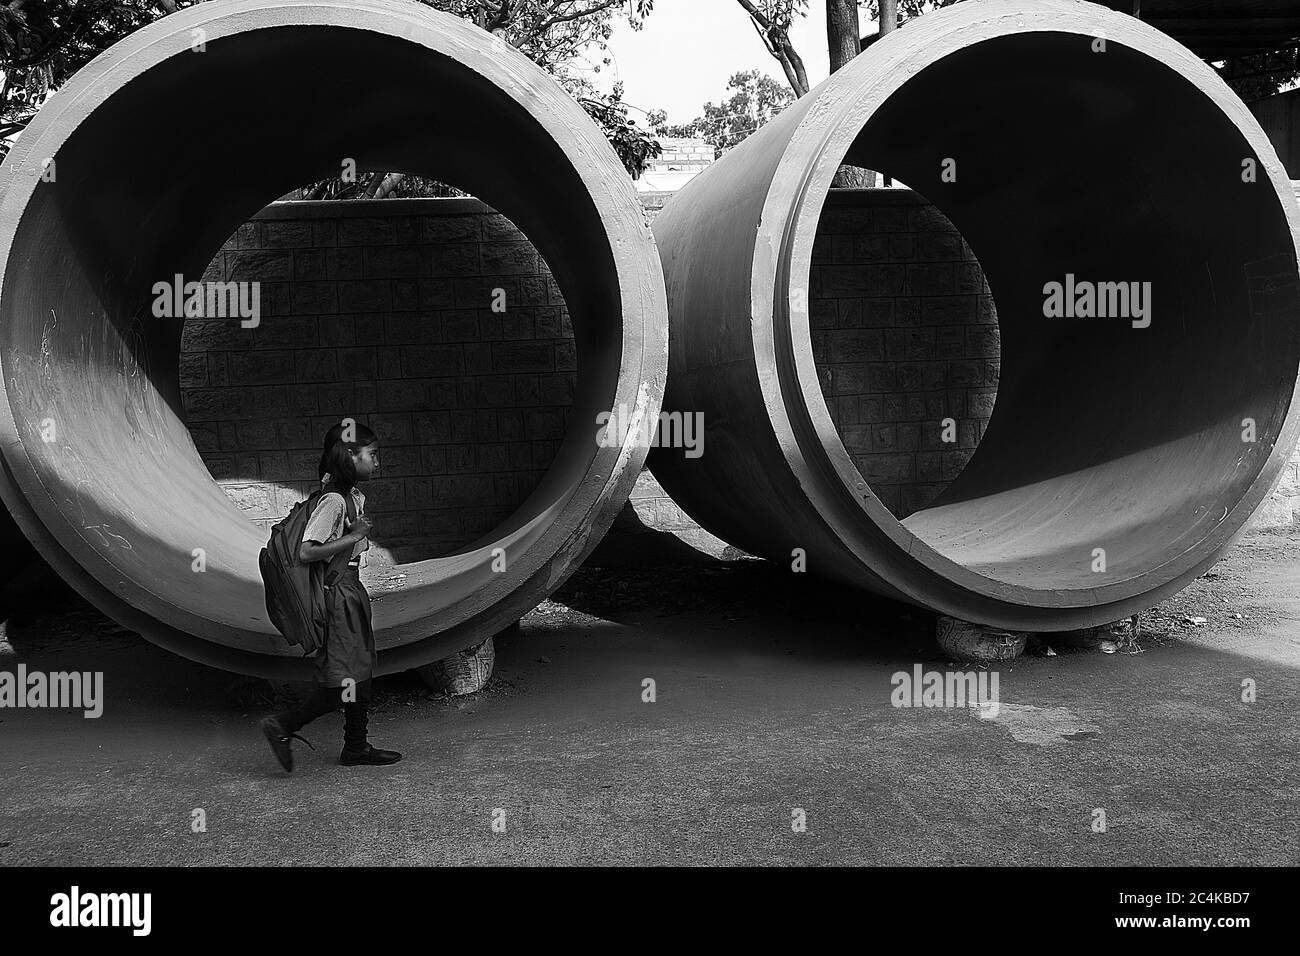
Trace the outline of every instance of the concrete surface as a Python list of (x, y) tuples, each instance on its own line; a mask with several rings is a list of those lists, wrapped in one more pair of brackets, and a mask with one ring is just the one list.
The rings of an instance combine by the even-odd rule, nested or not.
[[(400, 170), (456, 184), (492, 205), (526, 233), (549, 264), (572, 316), (580, 372), (569, 431), (533, 494), (506, 521), (456, 555), (407, 564), (404, 586), (374, 605), (380, 674), (404, 670), (477, 644), (519, 618), (575, 570), (624, 506), (647, 454), (635, 431), (620, 420), (602, 445), (592, 441), (599, 412), (624, 407), (649, 420), (657, 418), (667, 364), (666, 304), (657, 249), (629, 176), (602, 131), (558, 83), (520, 53), (459, 17), (397, 0), (211, 0), (171, 14), (131, 34), (76, 73), (47, 101), (0, 168), (0, 497), (25, 535), (63, 578), (112, 618), (183, 656), (239, 673), (288, 678), (310, 675), (300, 658), (287, 655), (266, 611), (258, 556), (267, 536), (222, 492), (198, 453), (182, 413), (177, 372), (182, 321), (152, 314), (154, 283), (201, 277), (215, 250), (249, 217), (296, 184), (338, 174), (344, 157), (365, 169)], [(55, 181), (40, 180), (43, 158), (58, 156)], [(192, 51), (193, 31), (204, 31), (206, 49)], [(434, 88), (440, 95), (410, 98), (409, 90)], [(195, 549), (201, 549), (207, 570), (195, 574)], [(264, 332), (283, 319), (277, 313), (260, 321)]]
[[(297, 744), (298, 771), (284, 776), (256, 729), (264, 707), (239, 705), (256, 687), (176, 657), (120, 630), (70, 596), (59, 614), (10, 622), (12, 644), (29, 669), (103, 669), (108, 705), (98, 721), (64, 711), (0, 710), (0, 864), (894, 863), (899, 864), (1300, 864), (1300, 768), (1296, 718), (1300, 681), (1300, 541), (1260, 534), (1239, 545), (1211, 573), (1143, 619), (1142, 653), (1022, 658), (999, 671), (1004, 718), (984, 720), (967, 711), (891, 708), (891, 674), (921, 665), (942, 671), (925, 614), (744, 561), (683, 569), (584, 569), (498, 648), (497, 672), (487, 692), (455, 701), (427, 697), (411, 675), (382, 679), (371, 739), (406, 752), (402, 764), (381, 769), (337, 767), (342, 718), (326, 717), (304, 731), (318, 752)], [(1257, 681), (1258, 702), (1241, 703), (1241, 679)], [(191, 811), (206, 811), (207, 833), (191, 833)], [(792, 809), (807, 812), (807, 832), (792, 832)], [(642, 702), (642, 680), (655, 679), (657, 702)], [(506, 810), (506, 833), (490, 829), (496, 808)], [(1096, 808), (1106, 810), (1107, 832), (1091, 830)], [(1192, 615), (1208, 619), (1203, 628), (1179, 623)]]

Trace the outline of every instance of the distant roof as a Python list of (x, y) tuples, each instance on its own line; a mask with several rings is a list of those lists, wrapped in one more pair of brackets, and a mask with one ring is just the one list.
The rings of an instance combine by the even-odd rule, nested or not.
[[(1140, 19), (1178, 40), (1205, 60), (1215, 61), (1280, 50), (1300, 42), (1300, 0), (1140, 0)], [(1135, 8), (1135, 0), (1099, 0), (1103, 5), (1131, 15)]]
[(705, 139), (696, 137), (673, 137), (661, 136), (656, 139), (666, 148), (672, 147), (677, 148), (702, 148), (713, 149), (712, 145), (708, 143)]

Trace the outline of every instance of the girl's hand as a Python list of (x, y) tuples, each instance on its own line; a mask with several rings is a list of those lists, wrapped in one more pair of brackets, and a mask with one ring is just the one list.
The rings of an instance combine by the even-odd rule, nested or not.
[(359, 515), (356, 520), (349, 525), (348, 530), (349, 535), (359, 541), (369, 536), (373, 526), (369, 519), (363, 515)]

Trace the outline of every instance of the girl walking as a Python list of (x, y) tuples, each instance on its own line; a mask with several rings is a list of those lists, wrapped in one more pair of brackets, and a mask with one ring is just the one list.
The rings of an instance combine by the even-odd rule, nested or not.
[[(271, 747), (286, 771), (293, 771), (291, 739), (295, 737), (309, 743), (296, 732), (319, 716), (344, 708), (344, 745), (339, 762), (346, 766), (392, 764), (401, 759), (401, 753), (373, 748), (366, 739), (373, 673), (377, 661), (369, 596), (359, 579), (359, 568), (368, 549), (371, 524), (364, 516), (365, 497), (355, 485), (370, 478), (379, 466), (377, 436), (367, 427), (349, 420), (347, 425), (334, 425), (326, 434), (319, 470), (323, 492), (304, 531), (298, 558), (304, 562), (327, 561), (332, 568), (323, 578), (328, 621), (325, 642), (314, 658), (314, 691), (293, 709), (267, 717), (260, 723)], [(334, 559), (344, 551), (350, 551), (346, 565)]]

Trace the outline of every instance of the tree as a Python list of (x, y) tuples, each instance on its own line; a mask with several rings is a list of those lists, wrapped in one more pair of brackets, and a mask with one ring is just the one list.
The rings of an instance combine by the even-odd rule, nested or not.
[(858, 0), (826, 0), (826, 19), (830, 72), (833, 74), (859, 54), (861, 50), (861, 32), (859, 22)]
[(871, 19), (877, 26), (876, 32), (862, 38), (862, 49), (865, 50), (885, 34), (910, 22), (928, 12), (950, 6), (964, 0), (864, 0)]
[(668, 126), (663, 111), (652, 112), (648, 117), (652, 130), (659, 136), (700, 137), (714, 145), (717, 156), (741, 142), (794, 101), (794, 94), (760, 69), (733, 73), (726, 88), (734, 93), (720, 104), (706, 103), (703, 108), (704, 114), (687, 124)]
[(794, 48), (788, 34), (795, 17), (805, 17), (808, 0), (736, 0), (748, 15), (760, 38), (771, 55), (778, 60), (796, 97), (804, 95), (810, 88), (804, 63)]
[[(861, 32), (859, 22), (858, 0), (826, 0), (826, 15), (830, 71), (832, 75), (861, 53)], [(831, 188), (853, 188), (874, 187), (876, 183), (876, 172), (849, 165), (843, 165), (838, 169)]]
[[(809, 91), (809, 85), (802, 61), (789, 39), (789, 29), (795, 17), (806, 16), (807, 0), (736, 0), (748, 16), (768, 50), (780, 63), (795, 96), (800, 97)], [(826, 0), (827, 37), (831, 72), (835, 72), (857, 56), (863, 48), (859, 19), (860, 0)], [(875, 184), (875, 173), (844, 165), (837, 173), (833, 185), (837, 187), (871, 186)], [(931, 0), (901, 0), (905, 12), (918, 15), (931, 4)], [(888, 29), (893, 27), (895, 6), (899, 0), (884, 0)], [(877, 0), (869, 0), (873, 16), (879, 18)], [(932, 0), (940, 6), (957, 0)]]
[[(0, 158), (7, 154), (11, 138), (22, 131), (49, 94), (102, 51), (148, 23), (204, 0), (0, 0)], [(473, 21), (511, 44), (557, 79), (585, 108), (609, 139), (632, 176), (638, 176), (649, 156), (657, 155), (658, 147), (627, 115), (620, 96), (600, 94), (571, 66), (579, 54), (592, 48), (605, 51), (617, 17), (627, 16), (635, 30), (652, 11), (654, 0), (418, 0), (428, 6)], [(334, 183), (321, 194), (342, 196), (427, 194), (444, 187), (422, 185), (395, 172), (373, 171), (358, 184)]]
[[(902, 26), (927, 12), (953, 5), (962, 0), (884, 0), (885, 13), (892, 9), (895, 15), (893, 24), (883, 32), (887, 32), (891, 29)], [(865, 4), (872, 22), (881, 24), (881, 0), (866, 0)]]
[(627, 107), (623, 102), (623, 83), (618, 81), (610, 94), (602, 94), (589, 87), (574, 91), (579, 103), (602, 128), (634, 180), (639, 177), (651, 159), (661, 154), (662, 148), (658, 142), (649, 138), (627, 114)]
[(1216, 70), (1243, 102), (1250, 104), (1267, 98), (1276, 94), (1300, 77), (1300, 72), (1289, 70), (1265, 73), (1252, 76), (1232, 76), (1229, 69), (1234, 65), (1230, 62)]
[(879, 8), (877, 18), (879, 25), (878, 30), (879, 34), (883, 35), (896, 29), (898, 25), (898, 9), (897, 0), (879, 0)]
[(197, 0), (160, 0), (153, 2), (114, 0), (0, 0), (0, 158), (7, 154), (10, 138), (23, 129), (49, 94), (103, 50), (148, 23)]

